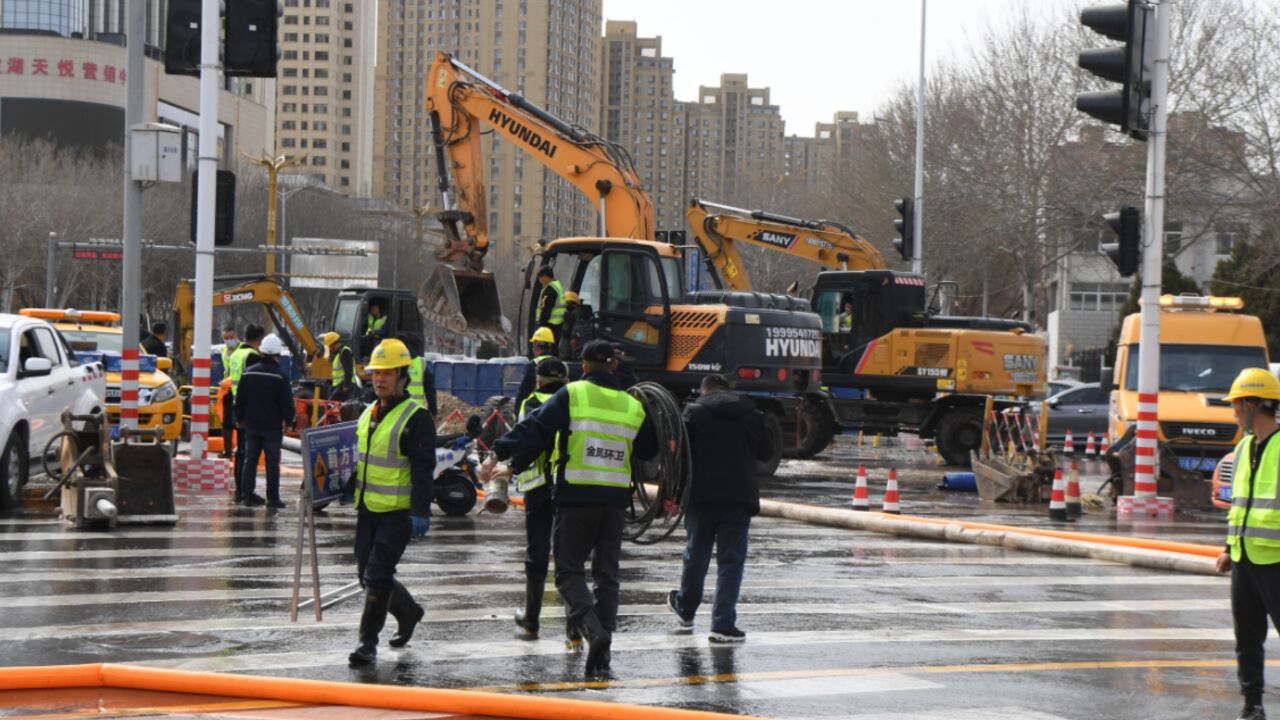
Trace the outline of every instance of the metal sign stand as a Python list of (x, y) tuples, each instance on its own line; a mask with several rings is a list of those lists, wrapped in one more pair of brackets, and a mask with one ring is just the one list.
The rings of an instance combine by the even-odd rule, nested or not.
[(314, 605), (316, 622), (322, 621), (322, 610), (315, 529), (315, 519), (311, 494), (310, 483), (305, 483), (300, 494), (294, 569), (292, 579), (291, 622), (297, 622), (300, 603), (302, 561), (304, 553), (303, 538), (305, 528), (307, 535), (307, 544), (310, 554), (312, 597), (309, 602)]

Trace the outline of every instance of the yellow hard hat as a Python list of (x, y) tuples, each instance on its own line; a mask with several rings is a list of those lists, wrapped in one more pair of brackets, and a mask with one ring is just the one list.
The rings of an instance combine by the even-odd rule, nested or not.
[(322, 344), (327, 347), (337, 341), (341, 337), (339, 333), (332, 331), (325, 333), (322, 337)]
[(370, 361), (365, 367), (369, 370), (386, 370), (409, 366), (413, 360), (406, 345), (398, 339), (385, 339), (374, 349)]
[(1224, 399), (1230, 401), (1245, 398), (1256, 398), (1280, 401), (1280, 381), (1266, 369), (1260, 368), (1247, 368), (1242, 370), (1233, 383), (1228, 394)]
[(567, 303), (580, 303), (580, 299), (578, 294), (573, 291), (567, 291), (564, 296), (564, 301)]
[(530, 339), (530, 343), (539, 343), (554, 344), (555, 341), (553, 332), (549, 327), (543, 326), (536, 330)]

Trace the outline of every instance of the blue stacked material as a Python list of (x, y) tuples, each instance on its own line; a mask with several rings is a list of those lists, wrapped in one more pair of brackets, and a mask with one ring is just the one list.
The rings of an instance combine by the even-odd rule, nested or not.
[(479, 364), (473, 361), (460, 361), (453, 363), (453, 371), (452, 394), (464, 403), (474, 406), (481, 405), (486, 397), (480, 397), (480, 392), (478, 391), (477, 376)]
[(519, 362), (510, 362), (502, 364), (502, 380), (500, 394), (510, 397), (515, 397), (525, 373), (529, 361), (525, 358), (518, 358)]
[(437, 392), (442, 392), (452, 394), (453, 382), (453, 364), (448, 361), (439, 360), (427, 363), (432, 374)]

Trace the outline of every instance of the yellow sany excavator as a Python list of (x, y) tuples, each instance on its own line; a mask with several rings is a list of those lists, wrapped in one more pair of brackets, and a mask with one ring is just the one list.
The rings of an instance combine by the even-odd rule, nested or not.
[(823, 430), (806, 433), (818, 439), (835, 426), (892, 434), (905, 430), (936, 439), (940, 454), (951, 464), (964, 465), (982, 438), (982, 411), (988, 397), (1028, 397), (1042, 390), (1046, 381), (1046, 344), (1027, 324), (1003, 319), (941, 316), (928, 312), (924, 276), (887, 270), (883, 256), (872, 244), (843, 225), (829, 220), (808, 220), (693, 199), (687, 211), (688, 223), (716, 278), (728, 291), (751, 291), (750, 275), (736, 246), (746, 243), (814, 262), (827, 270), (818, 272), (810, 305), (823, 321), (823, 383), (831, 395), (828, 415), (808, 414), (806, 420), (823, 425)]

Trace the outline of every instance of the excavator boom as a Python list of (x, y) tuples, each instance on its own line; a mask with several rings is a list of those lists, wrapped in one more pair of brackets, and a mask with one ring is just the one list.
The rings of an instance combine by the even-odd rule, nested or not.
[(755, 210), (747, 210), (694, 198), (686, 213), (691, 231), (726, 289), (749, 292), (752, 288), (747, 269), (737, 248), (739, 242), (760, 246), (817, 263), (829, 269), (844, 270), (878, 270), (887, 268), (883, 256), (870, 242), (839, 223), (827, 220), (807, 220)]

